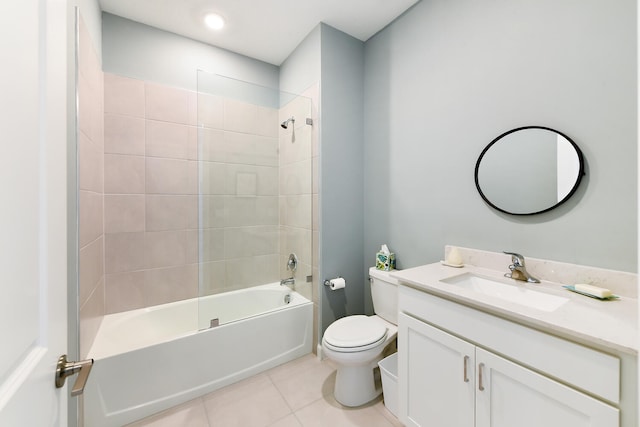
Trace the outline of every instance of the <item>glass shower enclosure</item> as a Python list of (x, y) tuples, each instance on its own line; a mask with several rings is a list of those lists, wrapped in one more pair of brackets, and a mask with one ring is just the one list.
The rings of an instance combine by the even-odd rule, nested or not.
[[(199, 329), (205, 329), (235, 319), (213, 318), (205, 307), (208, 296), (277, 282), (294, 276), (296, 286), (310, 286), (312, 270), (312, 137), (311, 102), (308, 98), (199, 70), (197, 78), (198, 172), (198, 243)], [(287, 267), (291, 253), (298, 259), (295, 272)]]

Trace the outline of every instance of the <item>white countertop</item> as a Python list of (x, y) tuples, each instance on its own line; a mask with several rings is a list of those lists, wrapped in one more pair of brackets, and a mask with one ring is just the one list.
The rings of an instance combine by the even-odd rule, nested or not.
[(503, 272), (470, 265), (459, 268), (454, 268), (436, 263), (408, 269), (392, 271), (391, 276), (399, 280), (401, 284), (438, 296), (556, 335), (604, 350), (610, 349), (637, 356), (638, 352), (638, 302), (634, 298), (623, 296), (619, 299), (602, 301), (565, 290), (561, 284), (542, 280), (540, 284), (532, 284), (511, 279), (517, 286), (521, 286), (537, 291), (568, 298), (567, 302), (554, 311), (548, 312), (539, 310), (479, 293), (461, 286), (446, 283), (441, 280), (469, 272), (503, 281)]

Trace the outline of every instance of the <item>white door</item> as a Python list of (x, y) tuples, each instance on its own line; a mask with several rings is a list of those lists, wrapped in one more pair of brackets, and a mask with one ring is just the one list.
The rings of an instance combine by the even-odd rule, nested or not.
[(423, 426), (474, 427), (475, 384), (474, 364), (475, 356), (475, 347), (471, 344), (400, 312), (399, 317), (399, 396), (401, 421), (408, 426)]
[(617, 427), (619, 423), (619, 411), (615, 408), (507, 360), (487, 351), (477, 348), (476, 353), (478, 384), (476, 407), (477, 427), (598, 427)]
[(55, 389), (54, 374), (58, 357), (66, 352), (67, 337), (66, 302), (67, 287), (66, 278), (67, 229), (66, 188), (67, 149), (66, 120), (67, 0), (13, 1), (0, 1), (0, 114), (0, 384), (0, 425), (10, 427), (67, 426), (67, 388)]

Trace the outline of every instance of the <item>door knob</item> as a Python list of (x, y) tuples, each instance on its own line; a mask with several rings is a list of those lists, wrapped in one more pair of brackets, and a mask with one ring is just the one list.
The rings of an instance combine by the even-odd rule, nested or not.
[(82, 394), (94, 361), (92, 358), (77, 362), (71, 362), (67, 361), (67, 354), (60, 356), (57, 364), (55, 378), (55, 382), (56, 388), (60, 388), (64, 386), (67, 377), (79, 373), (78, 377), (71, 390), (71, 396), (76, 396)]

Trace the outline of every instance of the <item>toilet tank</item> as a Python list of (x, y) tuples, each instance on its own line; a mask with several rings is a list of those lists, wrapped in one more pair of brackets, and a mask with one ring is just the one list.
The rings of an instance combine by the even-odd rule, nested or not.
[(393, 324), (397, 326), (398, 320), (398, 281), (390, 276), (390, 271), (376, 270), (373, 266), (369, 271), (372, 300), (375, 314)]

